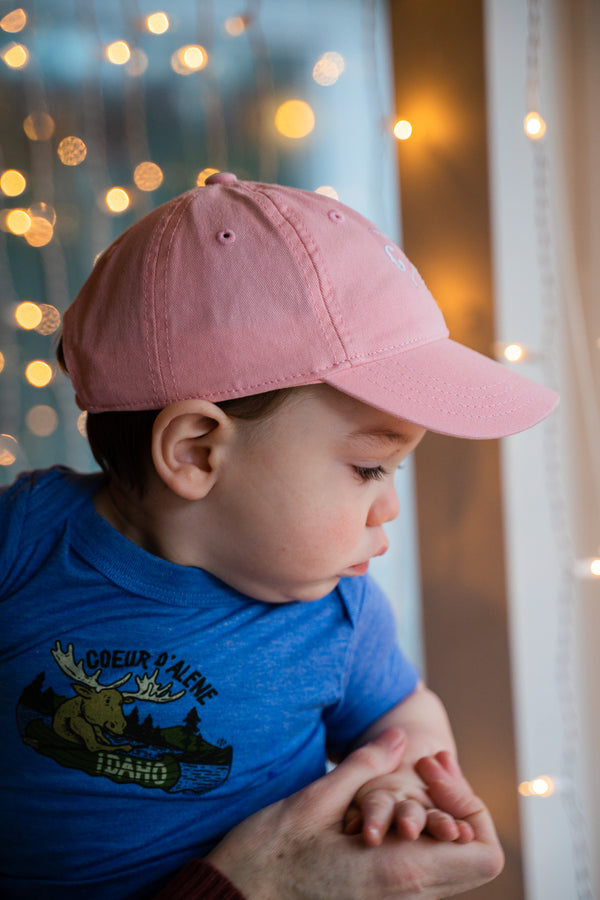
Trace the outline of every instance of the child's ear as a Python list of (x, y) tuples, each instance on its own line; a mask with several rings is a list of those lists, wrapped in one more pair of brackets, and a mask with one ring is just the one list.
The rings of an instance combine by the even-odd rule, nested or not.
[(160, 412), (154, 423), (152, 441), (152, 457), (156, 471), (165, 484), (175, 493), (185, 499), (192, 500), (201, 499), (207, 495), (218, 478), (220, 467), (224, 462), (234, 429), (232, 421), (219, 407), (209, 401), (199, 400), (185, 400), (170, 405)]

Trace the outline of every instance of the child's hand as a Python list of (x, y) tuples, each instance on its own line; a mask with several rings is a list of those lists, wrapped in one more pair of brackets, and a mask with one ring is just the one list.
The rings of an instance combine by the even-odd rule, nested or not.
[[(402, 766), (393, 773), (373, 779), (360, 788), (347, 811), (344, 822), (344, 832), (350, 835), (362, 833), (365, 842), (371, 846), (379, 846), (389, 830), (394, 829), (400, 838), (416, 841), (423, 832), (440, 841), (467, 843), (473, 839), (473, 830), (469, 824), (434, 806), (425, 789), (424, 785), (413, 769)], [(458, 766), (450, 757), (446, 764)]]

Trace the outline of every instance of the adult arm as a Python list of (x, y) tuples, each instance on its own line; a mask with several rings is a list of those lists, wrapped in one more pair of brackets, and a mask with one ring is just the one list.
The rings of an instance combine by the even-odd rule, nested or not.
[[(418, 762), (418, 770), (436, 806), (470, 825), (474, 839), (467, 843), (443, 843), (424, 835), (413, 841), (403, 841), (394, 834), (387, 835), (380, 846), (367, 848), (362, 837), (343, 834), (343, 819), (348, 806), (361, 784), (397, 769), (406, 747), (405, 735), (392, 728), (374, 742), (355, 751), (333, 771), (291, 797), (258, 812), (232, 830), (208, 856), (206, 861), (248, 900), (392, 900), (437, 900), (470, 890), (494, 878), (502, 869), (503, 857), (489, 812), (465, 781), (451, 754), (438, 754)], [(177, 893), (178, 877), (154, 900), (226, 900), (227, 894), (199, 892)]]

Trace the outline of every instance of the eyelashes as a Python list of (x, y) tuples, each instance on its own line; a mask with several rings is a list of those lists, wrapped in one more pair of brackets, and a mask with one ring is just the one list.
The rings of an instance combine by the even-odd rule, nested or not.
[[(391, 473), (381, 466), (369, 467), (357, 466), (353, 466), (353, 469), (362, 481), (370, 481), (374, 480), (377, 481), (381, 480)], [(396, 468), (401, 469), (405, 468), (404, 464), (401, 464)]]
[(373, 467), (354, 466), (355, 471), (361, 480), (365, 481), (374, 480), (380, 480), (384, 478), (387, 473), (381, 466)]

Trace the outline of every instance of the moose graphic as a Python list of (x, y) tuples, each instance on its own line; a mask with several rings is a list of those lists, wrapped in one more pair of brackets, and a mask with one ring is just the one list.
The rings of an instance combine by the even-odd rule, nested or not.
[[(99, 667), (92, 676), (85, 672), (82, 659), (75, 663), (73, 644), (69, 643), (66, 653), (58, 640), (51, 653), (61, 671), (71, 680), (76, 696), (63, 701), (55, 711), (52, 723), (53, 731), (61, 737), (73, 743), (84, 746), (91, 751), (100, 751), (114, 746), (105, 734), (121, 736), (127, 726), (122, 705), (133, 703), (136, 699), (157, 703), (167, 703), (180, 699), (187, 691), (182, 690), (175, 694), (170, 693), (172, 682), (163, 687), (156, 681), (158, 669), (154, 670), (152, 676), (134, 676), (138, 688), (135, 692), (119, 690), (132, 676), (131, 671), (113, 683), (105, 685), (98, 683), (103, 670)], [(115, 748), (126, 752), (132, 749), (131, 744), (120, 744)]]

